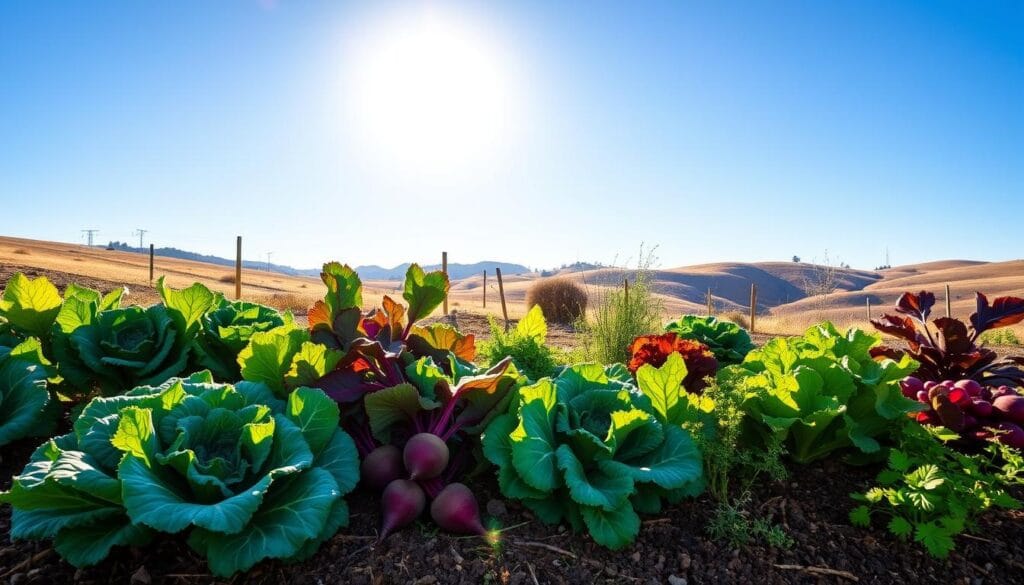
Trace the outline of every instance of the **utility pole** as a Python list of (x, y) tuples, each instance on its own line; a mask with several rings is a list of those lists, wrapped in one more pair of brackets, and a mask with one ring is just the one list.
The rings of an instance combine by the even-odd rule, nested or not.
[(84, 229), (80, 230), (87, 235), (87, 246), (92, 247), (94, 239), (94, 235), (100, 231), (97, 229)]
[(269, 273), (271, 270), (271, 257), (273, 253), (272, 251), (268, 251), (267, 254), (267, 262), (266, 269)]
[(143, 243), (144, 234), (150, 230), (143, 229), (139, 229), (135, 230), (134, 235), (139, 235), (139, 249), (141, 250), (143, 249), (144, 241)]

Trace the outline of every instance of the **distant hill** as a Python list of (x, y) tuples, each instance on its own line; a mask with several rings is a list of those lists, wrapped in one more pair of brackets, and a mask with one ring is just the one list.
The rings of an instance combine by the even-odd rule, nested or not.
[[(493, 276), (495, 268), (501, 268), (503, 275), (513, 275), (526, 274), (532, 272), (528, 267), (512, 263), (493, 261), (482, 261), (470, 264), (448, 263), (448, 273), (451, 280), (460, 280), (482, 274), (485, 269)], [(403, 280), (410, 263), (404, 263), (392, 268), (386, 268), (375, 265), (357, 266), (356, 270), (363, 280)], [(425, 271), (441, 270), (441, 264), (421, 265)], [(319, 269), (312, 272), (318, 276)]]
[[(447, 268), (451, 280), (457, 280), (480, 274), (485, 270), (493, 274), (495, 266), (501, 268), (503, 274), (512, 275), (531, 273), (530, 269), (520, 264), (494, 261), (483, 261), (470, 264), (450, 263)], [(154, 248), (154, 256), (196, 261), (225, 266), (234, 266), (235, 260), (211, 255), (206, 255), (170, 247)], [(392, 268), (386, 268), (375, 265), (357, 266), (355, 269), (363, 280), (403, 280), (410, 263), (404, 263)], [(258, 270), (266, 270), (292, 276), (319, 276), (321, 268), (300, 269), (285, 265), (249, 260), (243, 260), (243, 268)], [(131, 246), (124, 242), (114, 241), (107, 245), (107, 249), (148, 254), (149, 250)], [(440, 270), (441, 264), (423, 265), (426, 271)]]

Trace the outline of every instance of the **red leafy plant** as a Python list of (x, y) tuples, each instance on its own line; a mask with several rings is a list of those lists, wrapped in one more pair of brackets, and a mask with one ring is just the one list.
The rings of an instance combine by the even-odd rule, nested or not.
[(898, 299), (895, 310), (901, 315), (887, 314), (871, 322), (877, 329), (907, 342), (908, 349), (882, 345), (871, 350), (874, 357), (899, 359), (906, 353), (921, 364), (915, 376), (924, 381), (973, 380), (985, 386), (997, 387), (1002, 385), (1017, 386), (1024, 385), (1024, 357), (999, 358), (996, 352), (978, 343), (979, 336), (986, 331), (1024, 321), (1024, 299), (1016, 297), (998, 297), (991, 304), (983, 293), (976, 293), (977, 309), (969, 318), (970, 326), (958, 319), (943, 317), (932, 320), (935, 331), (929, 326), (928, 319), (936, 298), (933, 293), (922, 291), (916, 294), (906, 292)]
[(702, 343), (680, 337), (675, 333), (669, 332), (659, 335), (649, 335), (637, 337), (629, 346), (630, 359), (627, 367), (634, 376), (641, 366), (649, 364), (657, 368), (661, 367), (672, 353), (678, 353), (682, 356), (688, 372), (682, 385), (690, 393), (700, 393), (707, 385), (705, 378), (716, 375), (718, 363), (708, 346)]

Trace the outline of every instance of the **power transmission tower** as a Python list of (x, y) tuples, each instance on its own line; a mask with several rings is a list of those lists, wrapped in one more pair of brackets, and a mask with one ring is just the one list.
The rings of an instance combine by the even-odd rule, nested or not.
[(100, 231), (97, 229), (83, 229), (81, 232), (87, 234), (87, 246), (92, 247), (93, 245), (94, 235)]
[(142, 250), (143, 248), (143, 240), (144, 234), (148, 232), (150, 230), (142, 229), (137, 229), (134, 233), (134, 235), (138, 235), (139, 237), (139, 249)]

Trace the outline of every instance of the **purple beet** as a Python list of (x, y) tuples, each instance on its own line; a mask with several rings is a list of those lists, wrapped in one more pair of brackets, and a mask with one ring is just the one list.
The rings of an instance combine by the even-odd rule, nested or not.
[(1002, 422), (997, 424), (995, 428), (1000, 432), (997, 436), (997, 440), (1008, 446), (1019, 449), (1024, 449), (1024, 430), (1016, 424), (1007, 422)]
[(1024, 396), (1013, 394), (1007, 394), (994, 399), (992, 403), (993, 409), (999, 412), (1008, 420), (1019, 423), (1024, 423)]
[(407, 441), (403, 453), (403, 459), (410, 478), (416, 480), (425, 480), (435, 478), (443, 472), (449, 463), (450, 454), (447, 445), (441, 438), (434, 434), (425, 432), (413, 436)]
[(908, 376), (902, 380), (900, 384), (902, 392), (907, 398), (914, 398), (921, 392), (925, 390), (921, 380), (912, 376)]
[(375, 449), (366, 456), (361, 465), (361, 476), (363, 481), (367, 486), (377, 489), (382, 489), (394, 480), (401, 478), (404, 474), (404, 470), (401, 453), (397, 447), (390, 445), (383, 445)]
[(414, 481), (402, 479), (396, 479), (389, 483), (385, 488), (382, 494), (382, 527), (380, 537), (381, 541), (394, 530), (405, 526), (416, 520), (423, 511), (426, 505), (426, 496), (418, 484)]
[(976, 397), (980, 395), (982, 387), (977, 381), (970, 379), (964, 379), (956, 382), (955, 387), (964, 390), (970, 397)]
[(431, 503), (431, 517), (441, 528), (454, 533), (484, 535), (486, 531), (481, 522), (477, 500), (469, 488), (461, 483), (452, 483), (445, 487)]
[(987, 417), (991, 415), (993, 408), (992, 404), (985, 400), (978, 398), (974, 398), (971, 403), (970, 408), (974, 415), (981, 417)]

